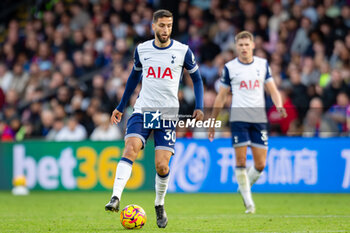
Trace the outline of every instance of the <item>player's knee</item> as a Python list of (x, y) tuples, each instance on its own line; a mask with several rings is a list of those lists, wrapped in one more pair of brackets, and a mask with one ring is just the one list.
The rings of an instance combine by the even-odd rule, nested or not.
[(265, 167), (266, 162), (265, 164), (265, 162), (260, 162), (262, 163), (255, 164), (255, 169), (259, 171), (263, 171)]
[(247, 166), (246, 165), (246, 159), (242, 158), (243, 159), (238, 159), (237, 157), (236, 162), (236, 166), (243, 167)]
[(164, 175), (168, 174), (169, 170), (169, 168), (167, 164), (163, 162), (160, 162), (156, 163), (156, 170), (159, 175)]
[(126, 144), (125, 146), (124, 155), (126, 157), (130, 157), (136, 159), (138, 153), (140, 149), (135, 144), (131, 143), (130, 144)]

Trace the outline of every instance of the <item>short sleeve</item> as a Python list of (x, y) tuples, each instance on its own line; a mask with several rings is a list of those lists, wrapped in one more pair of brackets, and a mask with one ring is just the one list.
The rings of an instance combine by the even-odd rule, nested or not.
[(195, 72), (196, 70), (197, 72), (198, 67), (197, 63), (196, 65), (195, 57), (193, 53), (189, 47), (188, 49), (185, 56), (184, 62), (184, 66), (188, 71), (190, 74)]
[(142, 64), (141, 64), (138, 52), (138, 48), (137, 46), (134, 52), (134, 68), (137, 72), (138, 71), (142, 70)]
[(221, 83), (225, 85), (226, 86), (231, 87), (231, 81), (229, 76), (229, 72), (226, 66), (225, 65), (223, 71), (222, 69), (222, 74), (220, 78)]
[(272, 75), (271, 74), (271, 70), (268, 62), (266, 62), (266, 73), (265, 80), (264, 82), (266, 83), (272, 81), (273, 81)]

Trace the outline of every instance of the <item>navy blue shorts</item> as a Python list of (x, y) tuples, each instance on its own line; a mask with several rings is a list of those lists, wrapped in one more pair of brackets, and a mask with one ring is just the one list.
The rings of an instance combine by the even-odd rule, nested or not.
[(250, 145), (256, 147), (267, 148), (268, 144), (268, 138), (267, 123), (259, 123), (237, 122), (231, 122), (232, 143), (234, 147), (237, 147)]
[(169, 120), (164, 123), (164, 120), (161, 120), (161, 127), (158, 129), (154, 129), (144, 128), (143, 115), (139, 113), (135, 113), (130, 117), (128, 121), (125, 135), (125, 139), (131, 137), (137, 137), (141, 139), (144, 146), (153, 129), (154, 133), (154, 138), (155, 150), (166, 150), (171, 151), (174, 155), (174, 147), (176, 139), (176, 134), (175, 121), (169, 121)]

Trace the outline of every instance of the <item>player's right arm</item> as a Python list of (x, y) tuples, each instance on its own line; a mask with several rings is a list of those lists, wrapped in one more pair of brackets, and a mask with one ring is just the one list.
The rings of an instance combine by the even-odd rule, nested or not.
[[(227, 96), (230, 91), (230, 82), (229, 73), (227, 67), (225, 66), (222, 73), (221, 80), (222, 85), (221, 86), (219, 90), (218, 94), (215, 99), (211, 117), (212, 118), (216, 119), (218, 116), (226, 101)], [(208, 136), (209, 140), (212, 141), (214, 140), (215, 134), (215, 129), (214, 127), (210, 127), (209, 129)]]
[(125, 107), (131, 96), (141, 79), (142, 73), (142, 68), (141, 61), (140, 63), (138, 52), (136, 47), (134, 55), (134, 65), (131, 73), (126, 84), (125, 90), (121, 100), (119, 104), (113, 112), (110, 120), (112, 125), (113, 123), (117, 124), (121, 121), (122, 115)]
[[(219, 92), (215, 99), (215, 100), (212, 112), (211, 118), (215, 118), (215, 121), (218, 116), (226, 101), (227, 95), (230, 91), (230, 87), (225, 86), (221, 86), (219, 90)], [(209, 129), (208, 136), (209, 140), (212, 141), (214, 140), (215, 134), (215, 129), (214, 127), (210, 127)]]

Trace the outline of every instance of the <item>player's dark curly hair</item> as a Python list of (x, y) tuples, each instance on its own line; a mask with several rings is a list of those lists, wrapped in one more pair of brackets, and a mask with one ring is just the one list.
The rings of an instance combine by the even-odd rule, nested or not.
[(161, 10), (156, 10), (158, 11), (154, 12), (153, 17), (153, 22), (157, 22), (159, 18), (168, 17), (173, 17), (172, 13), (170, 11), (163, 9), (159, 9)]

